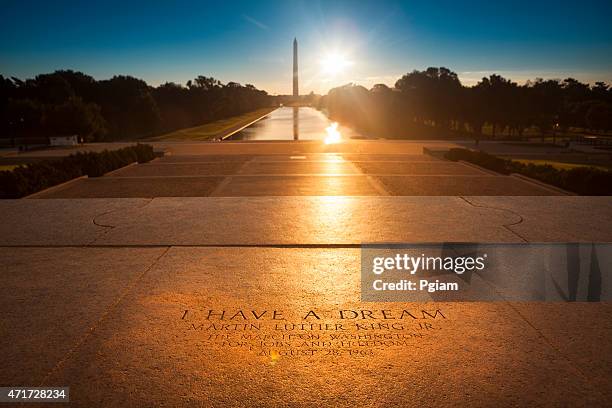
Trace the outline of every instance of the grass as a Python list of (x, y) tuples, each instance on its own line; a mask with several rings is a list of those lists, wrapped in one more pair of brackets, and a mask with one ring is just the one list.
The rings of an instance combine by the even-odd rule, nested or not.
[(610, 170), (603, 166), (598, 166), (589, 164), (569, 163), (560, 162), (556, 161), (542, 160), (513, 159), (512, 160), (514, 161), (519, 162), (524, 164), (545, 165), (549, 165), (557, 169), (562, 170), (568, 170), (581, 167), (594, 167), (603, 170)]
[[(577, 136), (597, 136), (612, 137), (612, 132), (594, 132), (587, 129), (571, 127), (565, 131), (558, 129), (556, 131), (556, 142), (558, 143), (562, 140)], [(525, 129), (522, 136), (527, 139), (532, 139), (541, 140), (542, 136), (541, 131), (533, 126)], [(502, 130), (498, 128), (496, 132), (496, 138), (511, 137), (510, 133), (507, 128)], [(484, 125), (482, 129), (484, 136), (492, 136), (493, 132), (492, 133), (493, 127), (490, 125)], [(545, 137), (545, 140), (552, 142), (553, 138), (549, 132)], [(513, 137), (517, 137), (516, 133)]]
[(20, 165), (0, 165), (0, 171), (10, 171), (19, 166)]
[(160, 141), (176, 140), (183, 141), (204, 141), (222, 137), (233, 131), (242, 127), (276, 109), (277, 108), (262, 108), (257, 110), (241, 115), (228, 118), (216, 121), (199, 126), (190, 128), (182, 129), (175, 131), (149, 139), (149, 140)]
[[(453, 161), (464, 160), (497, 172), (506, 175), (517, 173), (581, 195), (598, 196), (612, 196), (612, 171), (585, 165), (580, 165), (544, 160), (506, 159), (480, 151), (471, 150), (462, 148), (451, 148), (443, 157)], [(553, 167), (554, 163), (573, 166), (570, 168), (561, 168)]]

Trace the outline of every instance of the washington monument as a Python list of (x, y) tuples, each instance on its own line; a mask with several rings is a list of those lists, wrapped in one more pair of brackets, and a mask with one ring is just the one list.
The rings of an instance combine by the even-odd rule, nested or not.
[(299, 96), (298, 81), (298, 49), (297, 40), (298, 39), (294, 38), (293, 47), (293, 96), (297, 98)]

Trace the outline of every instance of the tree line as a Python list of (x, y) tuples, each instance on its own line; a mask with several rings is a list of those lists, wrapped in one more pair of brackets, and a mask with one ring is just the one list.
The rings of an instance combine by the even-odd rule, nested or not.
[(456, 73), (444, 67), (437, 68), (431, 67), (423, 71), (416, 70), (403, 76), (396, 81), (394, 89), (379, 83), (368, 90), (362, 86), (350, 84), (332, 89), (317, 101), (318, 106), (327, 110), (330, 117), (353, 126), (369, 136), (391, 138), (448, 137), (469, 135), (477, 140), (483, 137), (525, 138), (527, 129), (533, 129), (543, 136), (567, 131), (571, 128), (587, 129), (596, 132), (606, 132), (612, 130), (612, 88), (603, 82), (597, 82), (592, 86), (570, 78), (563, 80), (548, 80), (538, 79), (520, 85), (499, 75), (492, 75), (469, 87), (462, 85)]
[(39, 75), (32, 79), (7, 78), (0, 75), (0, 138), (14, 139), (18, 138), (78, 135), (88, 141), (106, 141), (144, 137), (202, 124), (271, 105), (273, 100), (265, 91), (256, 89), (253, 85), (242, 85), (235, 82), (224, 83), (211, 77), (201, 76), (187, 82), (186, 87), (170, 81), (154, 88), (142, 80), (129, 76), (118, 75), (106, 80), (97, 80), (86, 74), (69, 70), (62, 70), (52, 73)]

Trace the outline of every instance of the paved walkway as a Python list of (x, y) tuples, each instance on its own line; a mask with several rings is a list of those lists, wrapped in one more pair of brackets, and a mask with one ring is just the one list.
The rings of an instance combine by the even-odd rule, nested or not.
[[(612, 201), (607, 197), (558, 196), (531, 183), (485, 173), (464, 164), (440, 161), (421, 154), (423, 144), (365, 142), (333, 149), (306, 143), (180, 144), (164, 146), (173, 153), (154, 163), (129, 167), (108, 176), (79, 182), (40, 199), (0, 201), (0, 258), (3, 280), (0, 290), (2, 320), (0, 384), (69, 386), (72, 406), (367, 406), (605, 406), (612, 395), (612, 304), (511, 303), (492, 292), (498, 303), (360, 303), (360, 243), (369, 242), (521, 242), (612, 241)], [(341, 320), (338, 311), (371, 312), (374, 319)], [(383, 320), (382, 309), (396, 316), (408, 310), (408, 320)], [(509, 197), (508, 186), (521, 194)]]
[[(560, 195), (557, 191), (511, 176), (497, 175), (460, 162), (451, 162), (422, 154), (423, 144), (389, 142), (396, 147), (390, 150), (384, 142), (354, 141), (345, 146), (319, 151), (324, 146), (321, 142), (283, 143), (245, 143), (209, 144), (209, 151), (198, 145), (193, 149), (186, 148), (182, 143), (168, 149), (170, 155), (146, 164), (127, 167), (104, 177), (82, 180), (38, 197), (45, 198), (179, 197), (311, 196), (451, 196), (457, 195), (500, 196), (527, 196)], [(367, 149), (372, 150), (372, 154), (363, 152)], [(252, 149), (260, 146), (259, 153)]]

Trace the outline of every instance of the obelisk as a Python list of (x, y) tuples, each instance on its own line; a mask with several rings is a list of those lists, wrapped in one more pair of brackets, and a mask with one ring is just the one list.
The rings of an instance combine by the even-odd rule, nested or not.
[(293, 47), (293, 96), (296, 100), (299, 95), (298, 84), (298, 49), (297, 40), (298, 39), (294, 38)]

